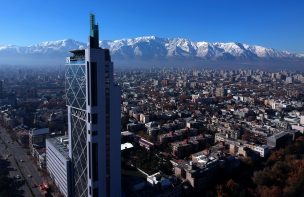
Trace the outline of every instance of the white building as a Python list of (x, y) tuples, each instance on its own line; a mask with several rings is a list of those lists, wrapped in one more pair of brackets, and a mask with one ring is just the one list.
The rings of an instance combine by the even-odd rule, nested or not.
[(304, 116), (300, 116), (300, 124), (303, 125), (304, 125)]
[(258, 152), (261, 157), (265, 157), (269, 152), (269, 149), (267, 145), (258, 146), (256, 145), (253, 150), (257, 152)]
[(72, 195), (72, 189), (71, 184), (72, 186), (71, 167), (71, 162), (68, 153), (67, 143), (68, 139), (67, 137), (57, 137), (53, 138), (48, 138), (46, 141), (46, 166), (51, 178), (52, 178), (54, 182), (61, 192), (65, 197), (71, 197)]

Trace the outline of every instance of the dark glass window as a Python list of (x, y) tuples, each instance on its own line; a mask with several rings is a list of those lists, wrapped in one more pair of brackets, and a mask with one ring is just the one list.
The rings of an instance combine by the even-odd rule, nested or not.
[(93, 191), (93, 197), (98, 197), (98, 188), (94, 188)]
[(98, 98), (97, 91), (97, 66), (96, 62), (91, 62), (91, 90), (92, 106), (97, 106), (97, 99), (98, 101), (97, 96)]
[(96, 143), (92, 143), (92, 154), (93, 172), (92, 170), (93, 181), (97, 181), (98, 179), (98, 144)]
[(92, 124), (97, 124), (98, 120), (98, 118), (97, 114), (91, 114), (92, 117), (91, 118)]
[(111, 61), (110, 53), (108, 49), (105, 49), (105, 60), (107, 61)]
[(91, 114), (89, 112), (87, 118), (88, 116), (88, 122), (91, 122)]
[(90, 73), (89, 75), (90, 71), (90, 68), (88, 60), (87, 63), (87, 82), (88, 96), (88, 105), (90, 105), (91, 101), (91, 97), (90, 82)]
[(89, 141), (88, 143), (89, 157), (89, 177), (91, 180), (91, 144)]

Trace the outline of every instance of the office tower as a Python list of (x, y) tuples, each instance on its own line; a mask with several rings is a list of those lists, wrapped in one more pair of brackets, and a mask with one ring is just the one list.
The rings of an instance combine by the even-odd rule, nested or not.
[(70, 147), (69, 155), (72, 161), (73, 169), (72, 169), (74, 185), (74, 196), (101, 196), (105, 197), (110, 196), (121, 196), (120, 183), (121, 183), (120, 164), (120, 88), (114, 83), (113, 74), (113, 64), (111, 60), (109, 49), (103, 49), (99, 47), (99, 33), (98, 26), (95, 22), (95, 15), (90, 15), (90, 28), (89, 47), (84, 50), (77, 50), (71, 51), (72, 55), (67, 58), (66, 76), (66, 89), (68, 113), (68, 124)]

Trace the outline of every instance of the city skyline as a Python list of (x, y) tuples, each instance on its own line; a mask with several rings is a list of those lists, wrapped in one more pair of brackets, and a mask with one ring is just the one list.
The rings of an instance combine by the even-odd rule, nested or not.
[[(25, 2), (18, 2), (17, 7), (15, 2), (9, 2), (3, 3), (3, 9), (0, 15), (0, 22), (4, 27), (1, 33), (0, 44), (3, 45), (11, 44), (16, 45), (29, 45), (36, 44), (43, 41), (58, 40), (66, 38), (70, 38), (81, 41), (86, 41), (83, 39), (88, 32), (85, 28), (75, 31), (72, 21), (77, 20), (79, 26), (87, 26), (88, 22), (84, 20), (85, 16), (90, 12), (98, 13), (98, 20), (105, 30), (101, 33), (100, 40), (112, 40), (150, 35), (169, 38), (178, 37), (182, 37), (197, 41), (220, 42), (239, 42), (254, 45), (260, 45), (281, 50), (287, 50), (291, 52), (304, 53), (303, 49), (304, 41), (301, 37), (304, 31), (302, 19), (304, 15), (301, 11), (303, 7), (303, 2), (294, 0), (288, 2), (264, 1), (246, 2), (241, 1), (225, 2), (197, 1), (189, 3), (184, 1), (178, 2), (169, 1), (165, 2), (153, 2), (132, 1), (132, 3), (121, 1), (101, 2), (93, 1), (89, 5), (85, 2), (79, 1), (69, 1), (61, 2), (57, 1), (47, 2), (37, 2), (33, 0)], [(73, 11), (65, 13), (66, 7), (73, 4)], [(19, 17), (15, 17), (17, 13)]]
[[(57, 0), (42, 2), (38, 0), (3, 2), (0, 21), (3, 26), (0, 37), (0, 196), (111, 197), (140, 197), (171, 196), (178, 197), (199, 196), (298, 197), (304, 193), (304, 43), (302, 37), (304, 33), (304, 3), (299, 0), (282, 1), (268, 0), (244, 1), (240, 0), (228, 1), (197, 0), (189, 1), (133, 0), (128, 2), (121, 0), (106, 1)], [(11, 41), (19, 42), (17, 46), (4, 44)]]

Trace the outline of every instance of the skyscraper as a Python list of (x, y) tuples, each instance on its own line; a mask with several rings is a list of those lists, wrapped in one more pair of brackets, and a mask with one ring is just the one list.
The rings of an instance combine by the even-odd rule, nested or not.
[(99, 33), (98, 26), (95, 22), (95, 16), (90, 14), (90, 27), (89, 48), (82, 50), (75, 50), (71, 51), (72, 55), (67, 58), (66, 67), (66, 89), (68, 113), (68, 128), (70, 145), (69, 154), (72, 161), (72, 167), (74, 191), (74, 196), (90, 196), (94, 197), (101, 196), (121, 196), (120, 157), (120, 88), (114, 83), (113, 74), (113, 64), (111, 60), (109, 49), (103, 49), (99, 47)]

